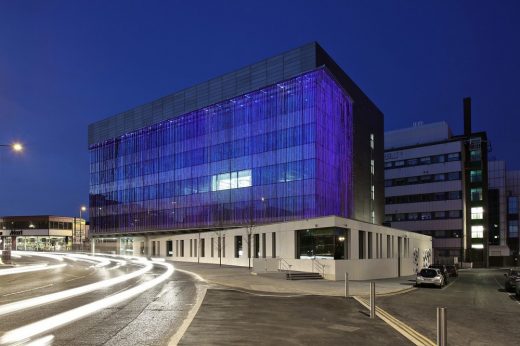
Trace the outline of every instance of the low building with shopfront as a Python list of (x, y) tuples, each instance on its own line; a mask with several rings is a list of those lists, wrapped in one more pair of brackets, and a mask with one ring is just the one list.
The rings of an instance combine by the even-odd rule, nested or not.
[(78, 247), (73, 244), (83, 244), (87, 238), (86, 236), (87, 226), (85, 220), (75, 217), (69, 217), (45, 215), (34, 215), (32, 216), (4, 216), (0, 217), (0, 249), (4, 250), (49, 251), (68, 251)]

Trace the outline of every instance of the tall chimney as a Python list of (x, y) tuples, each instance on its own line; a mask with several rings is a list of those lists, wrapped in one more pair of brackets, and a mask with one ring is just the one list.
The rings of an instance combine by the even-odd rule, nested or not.
[(464, 135), (466, 136), (470, 136), (472, 132), (471, 123), (471, 97), (467, 97), (463, 99), (463, 103), (464, 123)]

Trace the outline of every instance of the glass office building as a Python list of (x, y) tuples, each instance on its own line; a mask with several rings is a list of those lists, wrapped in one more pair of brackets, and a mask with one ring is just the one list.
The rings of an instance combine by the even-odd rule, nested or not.
[[(360, 91), (317, 45), (313, 43), (282, 55), (284, 71), (280, 77), (266, 78), (260, 83), (250, 82), (247, 87), (238, 87), (240, 76), (234, 74), (236, 88), (227, 94), (225, 88), (212, 98), (212, 81), (204, 83), (208, 97), (201, 102), (201, 88), (197, 88), (196, 102), (187, 106), (188, 89), (182, 95), (184, 101), (182, 109), (168, 113), (166, 98), (92, 125), (89, 132), (90, 168), (90, 218), (92, 234), (135, 234), (168, 230), (202, 230), (263, 224), (333, 215), (378, 223), (382, 221), (382, 203), (376, 203), (374, 195), (383, 196), (382, 166), (374, 168), (374, 161), (382, 163), (382, 114), (365, 98), (355, 101)], [(273, 66), (252, 66), (247, 69), (254, 77), (254, 68), (261, 69), (268, 75), (277, 69)], [(301, 63), (289, 72), (290, 61), (284, 58), (291, 55)], [(226, 86), (226, 75), (220, 78), (221, 85)], [(305, 60), (312, 60), (308, 67)], [(310, 59), (309, 51), (315, 52)]]

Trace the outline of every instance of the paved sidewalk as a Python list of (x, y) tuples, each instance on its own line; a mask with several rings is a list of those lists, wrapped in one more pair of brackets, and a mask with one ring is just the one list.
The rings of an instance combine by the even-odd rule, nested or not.
[[(343, 281), (317, 280), (286, 280), (284, 275), (279, 273), (254, 275), (249, 268), (233, 266), (223, 266), (221, 267), (217, 264), (201, 264), (189, 262), (184, 262), (172, 261), (175, 268), (195, 273), (211, 283), (242, 290), (265, 292), (284, 294), (302, 294), (332, 296), (344, 296), (345, 290)], [(376, 284), (376, 293), (380, 295), (398, 293), (403, 291), (412, 289), (415, 282), (415, 275), (405, 277), (375, 280)], [(369, 281), (349, 281), (349, 291), (350, 295), (369, 295)]]

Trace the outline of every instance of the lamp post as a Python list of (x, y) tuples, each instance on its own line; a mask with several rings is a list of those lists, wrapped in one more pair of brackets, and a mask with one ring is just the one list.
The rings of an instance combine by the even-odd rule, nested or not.
[(80, 209), (79, 219), (80, 225), (79, 239), (80, 243), (80, 250), (83, 251), (82, 240), (82, 212), (84, 212), (86, 211), (86, 207), (85, 206), (81, 206)]

